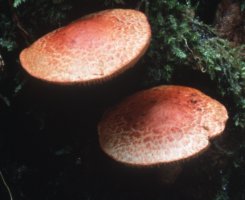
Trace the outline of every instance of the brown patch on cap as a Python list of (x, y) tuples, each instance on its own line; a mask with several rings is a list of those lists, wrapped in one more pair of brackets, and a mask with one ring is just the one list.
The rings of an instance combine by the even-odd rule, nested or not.
[(106, 113), (98, 126), (99, 138), (100, 144), (104, 152), (114, 159), (123, 163), (142, 166), (159, 164), (172, 162), (185, 159), (196, 155), (206, 149), (209, 144), (209, 138), (213, 138), (223, 132), (228, 116), (226, 109), (222, 104), (199, 91), (193, 88), (178, 86), (159, 86), (147, 90), (141, 91), (127, 98)]
[(141, 11), (126, 9), (111, 9), (88, 15), (66, 26), (53, 31), (40, 38), (29, 47), (23, 50), (20, 55), (20, 60), (23, 67), (29, 74), (39, 79), (58, 84), (88, 84), (110, 79), (131, 67), (137, 62), (147, 49), (150, 43), (151, 32), (149, 23), (145, 15)]

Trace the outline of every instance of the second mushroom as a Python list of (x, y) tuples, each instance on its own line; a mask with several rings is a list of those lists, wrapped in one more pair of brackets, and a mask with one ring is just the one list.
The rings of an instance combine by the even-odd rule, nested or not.
[(104, 115), (98, 126), (99, 140), (102, 150), (113, 159), (128, 165), (137, 166), (151, 166), (183, 160), (194, 156), (205, 150), (209, 145), (209, 140), (219, 135), (223, 132), (228, 116), (226, 108), (222, 104), (208, 96), (197, 90), (192, 88), (180, 86), (159, 86), (147, 90), (141, 91), (127, 98), (104, 114)]

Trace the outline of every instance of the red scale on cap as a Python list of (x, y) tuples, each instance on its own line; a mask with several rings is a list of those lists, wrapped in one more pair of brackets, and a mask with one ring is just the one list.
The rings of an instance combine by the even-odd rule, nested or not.
[[(146, 90), (141, 91), (127, 98), (120, 103), (105, 114), (98, 126), (99, 138), (100, 144), (103, 150), (110, 156), (116, 160), (125, 163), (135, 165), (151, 165), (176, 161), (185, 159), (199, 153), (209, 145), (209, 139), (217, 135), (221, 134), (225, 127), (225, 124), (228, 118), (227, 112), (224, 106), (217, 101), (197, 90), (192, 88), (179, 86), (160, 86)], [(119, 125), (121, 131), (117, 131)]]
[(53, 31), (40, 38), (29, 47), (23, 50), (20, 55), (20, 60), (23, 67), (30, 75), (42, 80), (58, 84), (87, 84), (99, 82), (112, 78), (130, 68), (137, 62), (147, 49), (150, 43), (151, 32), (149, 23), (145, 15), (141, 11), (126, 9), (111, 9), (88, 15), (66, 26)]

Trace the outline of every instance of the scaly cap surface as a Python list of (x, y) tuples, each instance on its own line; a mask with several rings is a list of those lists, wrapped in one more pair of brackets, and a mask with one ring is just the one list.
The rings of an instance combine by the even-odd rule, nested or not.
[(209, 139), (221, 134), (225, 127), (225, 124), (228, 118), (227, 112), (225, 107), (217, 101), (197, 90), (192, 88), (180, 86), (159, 86), (147, 90), (141, 91), (127, 98), (110, 110), (106, 112), (98, 126), (99, 138), (100, 144), (104, 152), (116, 160), (128, 164), (143, 166), (171, 162), (185, 159), (199, 153), (209, 145)]
[(39, 79), (58, 84), (87, 84), (99, 82), (110, 79), (133, 66), (146, 51), (150, 43), (151, 32), (149, 23), (145, 15), (141, 11), (126, 9), (111, 9), (88, 15), (66, 26), (53, 31), (40, 38), (29, 47), (23, 50), (20, 55), (20, 60), (23, 67), (29, 74)]

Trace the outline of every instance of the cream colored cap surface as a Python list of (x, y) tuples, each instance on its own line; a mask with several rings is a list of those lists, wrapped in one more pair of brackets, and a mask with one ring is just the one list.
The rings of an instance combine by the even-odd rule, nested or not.
[(209, 139), (215, 137), (223, 132), (228, 116), (226, 109), (222, 104), (199, 91), (193, 88), (178, 86), (159, 86), (147, 90), (141, 91), (127, 98), (117, 105), (106, 112), (98, 126), (99, 138), (100, 145), (105, 153), (116, 160), (127, 164), (138, 165), (152, 165), (162, 163), (166, 163), (185, 159), (195, 155), (205, 149), (209, 144)]
[(133, 66), (146, 51), (150, 43), (151, 33), (150, 26), (146, 17), (142, 12), (136, 10), (126, 9), (111, 9), (91, 14), (81, 18), (66, 26), (53, 31), (40, 38), (29, 47), (23, 50), (20, 55), (20, 60), (23, 67), (29, 74), (36, 78), (59, 84), (71, 84), (75, 83), (86, 84), (103, 81), (111, 78)]

